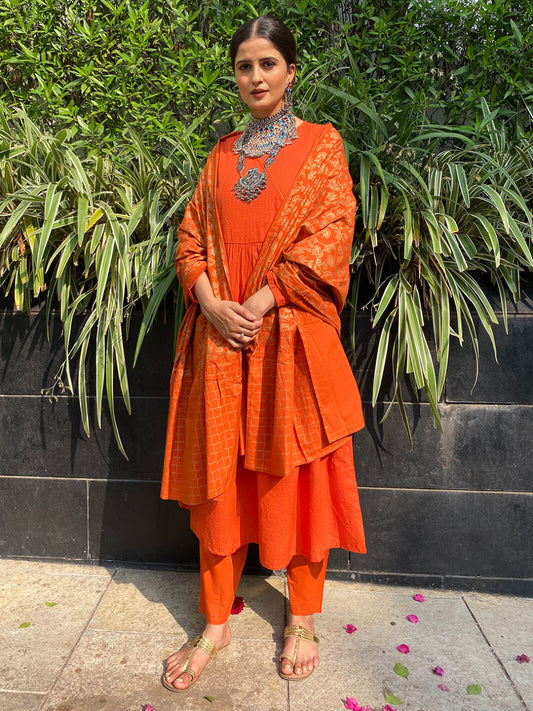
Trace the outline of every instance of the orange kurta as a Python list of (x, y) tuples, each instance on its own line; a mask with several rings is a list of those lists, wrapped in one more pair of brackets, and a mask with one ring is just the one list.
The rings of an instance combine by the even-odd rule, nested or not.
[[(283, 569), (294, 556), (301, 555), (310, 561), (321, 561), (329, 549), (339, 547), (361, 553), (365, 551), (363, 529), (353, 462), (351, 436), (336, 443), (336, 450), (308, 464), (302, 464), (286, 477), (278, 477), (244, 468), (244, 456), (238, 457), (236, 481), (218, 499), (189, 507), (191, 511), (191, 527), (206, 549), (217, 555), (226, 557), (252, 541), (259, 544), (261, 562), (266, 568)], [(233, 298), (242, 304), (249, 277), (258, 259), (266, 234), (307, 155), (323, 130), (323, 126), (303, 122), (298, 128), (298, 139), (289, 147), (281, 151), (268, 171), (267, 187), (260, 196), (248, 204), (236, 199), (232, 189), (238, 177), (236, 156), (233, 152), (235, 137), (222, 143), (219, 155), (216, 199), (228, 266), (229, 281)], [(307, 377), (300, 380), (300, 400), (308, 401), (313, 399), (312, 381)], [(275, 277), (271, 272), (269, 281), (279, 307), (287, 303)], [(241, 454), (246, 452), (246, 398), (243, 399), (241, 430)], [(246, 159), (244, 172), (253, 166), (264, 170), (262, 159)], [(318, 419), (310, 417), (309, 428)], [(316, 432), (310, 431), (307, 436), (321, 436)], [(243, 372), (246, 395), (246, 367)]]
[[(289, 477), (299, 465), (314, 462), (344, 445), (348, 435), (364, 426), (359, 393), (338, 336), (340, 328), (339, 316), (349, 287), (349, 269), (355, 206), (342, 141), (331, 125), (317, 128), (307, 157), (282, 200), (262, 244), (242, 296), (243, 300), (269, 282), (281, 302), (264, 317), (263, 326), (253, 346), (243, 353), (230, 347), (190, 299), (180, 330), (172, 379), (162, 495), (192, 506), (219, 498), (235, 484), (242, 416), (245, 424), (244, 464), (247, 469), (280, 477)], [(218, 161), (227, 143), (236, 139), (234, 134), (221, 139), (209, 157), (180, 229), (175, 266), (186, 296), (200, 274), (206, 270), (216, 298), (234, 299), (229, 269), (216, 202)], [(297, 140), (277, 154), (290, 151), (298, 144)]]

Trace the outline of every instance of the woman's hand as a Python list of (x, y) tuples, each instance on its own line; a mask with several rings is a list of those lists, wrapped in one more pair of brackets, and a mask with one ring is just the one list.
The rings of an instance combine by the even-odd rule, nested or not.
[(248, 309), (236, 302), (213, 299), (205, 305), (201, 304), (202, 312), (207, 319), (214, 325), (217, 330), (232, 347), (243, 349), (248, 347), (258, 334), (263, 322), (263, 318), (258, 318)]
[(232, 347), (242, 349), (248, 347), (256, 337), (260, 330), (263, 322), (262, 315), (256, 315), (248, 308), (236, 302), (220, 300), (215, 298), (208, 276), (204, 271), (197, 280), (194, 287), (194, 292), (203, 313), (206, 318)]

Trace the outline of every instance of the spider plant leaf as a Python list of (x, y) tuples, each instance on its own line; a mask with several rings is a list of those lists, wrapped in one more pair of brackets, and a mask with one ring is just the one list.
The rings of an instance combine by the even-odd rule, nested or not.
[(86, 231), (90, 227), (87, 223), (88, 210), (89, 206), (89, 200), (86, 194), (78, 194), (77, 219), (77, 242), (80, 247), (83, 243)]
[(105, 380), (106, 360), (106, 344), (108, 324), (108, 319), (100, 318), (97, 323), (96, 333), (95, 354), (95, 374), (96, 396), (96, 412), (98, 427), (101, 428), (104, 384)]
[(112, 265), (116, 260), (116, 244), (112, 236), (112, 227), (106, 222), (104, 234), (104, 246), (99, 263), (97, 261), (97, 280), (96, 303), (97, 310), (101, 308), (105, 292), (110, 289), (109, 278), (108, 280)]
[(500, 242), (495, 228), (494, 227), (485, 215), (478, 213), (472, 213), (472, 217), (478, 222), (478, 231), (489, 250), (494, 254), (495, 262), (495, 266), (499, 268), (500, 262)]
[(380, 300), (374, 317), (372, 320), (372, 328), (375, 328), (392, 299), (395, 295), (397, 291), (399, 279), (398, 275), (393, 275), (386, 287)]
[(384, 370), (388, 355), (390, 335), (391, 329), (394, 323), (396, 316), (396, 310), (392, 310), (388, 315), (381, 331), (375, 363), (374, 371), (372, 397), (372, 403), (374, 407), (377, 402), (378, 397), (381, 388)]
[(121, 439), (116, 418), (114, 396), (114, 386), (113, 382), (114, 378), (114, 356), (113, 341), (112, 337), (107, 339), (106, 360), (106, 391), (108, 408), (111, 420), (113, 430), (118, 448), (124, 457), (128, 460), (128, 458)]
[(135, 366), (146, 334), (151, 327), (161, 304), (169, 289), (171, 284), (176, 280), (176, 275), (174, 265), (172, 265), (166, 274), (160, 278), (150, 297), (148, 304), (145, 310), (138, 334), (136, 347), (133, 364)]
[(78, 361), (78, 394), (81, 418), (82, 425), (87, 437), (90, 437), (90, 427), (88, 409), (88, 402), (86, 384), (86, 364), (87, 352), (89, 345), (89, 341), (87, 338), (82, 344), (80, 349)]
[(46, 193), (46, 199), (44, 209), (44, 220), (42, 228), (37, 233), (33, 258), (34, 271), (37, 272), (42, 268), (43, 257), (50, 246), (49, 242), (49, 238), (52, 231), (62, 196), (62, 191), (56, 191), (57, 185), (52, 182), (48, 187)]
[(370, 191), (370, 167), (368, 159), (366, 155), (362, 155), (360, 160), (359, 173), (359, 200), (361, 208), (362, 218), (364, 227), (368, 228), (369, 199)]
[(19, 204), (13, 211), (3, 228), (0, 234), (0, 248), (4, 247), (5, 243), (11, 238), (14, 231), (23, 217), (30, 207), (29, 202), (25, 201)]
[(128, 381), (122, 329), (122, 323), (119, 312), (116, 312), (114, 318), (110, 323), (110, 327), (111, 337), (113, 341), (113, 347), (115, 355), (115, 363), (117, 370), (120, 385), (123, 398), (128, 414), (131, 414), (131, 406)]
[(508, 222), (511, 234), (519, 245), (526, 260), (527, 264), (531, 267), (533, 267), (533, 257), (528, 246), (524, 237), (518, 225), (512, 215), (508, 215)]
[(502, 198), (500, 194), (491, 186), (486, 184), (481, 184), (480, 189), (482, 190), (491, 198), (493, 203), (496, 207), (499, 213), (504, 226), (505, 231), (508, 235), (510, 233), (509, 214), (506, 208)]

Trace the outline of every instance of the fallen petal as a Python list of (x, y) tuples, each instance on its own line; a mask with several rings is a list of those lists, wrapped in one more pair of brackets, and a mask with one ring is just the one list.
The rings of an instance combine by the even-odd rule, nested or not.
[(519, 664), (528, 663), (530, 662), (530, 657), (525, 654), (521, 654), (516, 657), (516, 660)]
[(423, 594), (415, 594), (413, 597), (414, 600), (420, 602), (424, 602), (425, 599)]
[(386, 704), (383, 708), (383, 710), (381, 711), (396, 711), (395, 709), (388, 704)]
[(410, 650), (408, 645), (404, 644), (400, 644), (397, 648), (400, 653), (405, 654), (409, 653)]
[(235, 597), (231, 608), (231, 614), (235, 615), (240, 613), (244, 607), (244, 599), (241, 597)]
[(438, 687), (440, 690), (445, 691), (449, 691), (449, 688), (444, 684), (439, 684)]
[(353, 634), (358, 629), (352, 624), (347, 624), (346, 627), (346, 632), (349, 634)]
[(358, 703), (356, 699), (352, 697), (347, 697), (345, 702), (344, 707), (350, 711), (362, 711), (362, 710)]
[(441, 676), (445, 675), (444, 674), (444, 670), (439, 666), (437, 666), (432, 670), (434, 674)]
[(144, 708), (143, 706), (143, 711), (155, 711), (154, 707), (150, 704), (145, 704)]
[(412, 623), (416, 623), (418, 622), (418, 618), (416, 615), (412, 614), (411, 614), (407, 616), (407, 620)]

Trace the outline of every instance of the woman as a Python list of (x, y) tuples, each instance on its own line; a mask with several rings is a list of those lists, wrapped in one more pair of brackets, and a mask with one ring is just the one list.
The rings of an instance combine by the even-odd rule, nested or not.
[(364, 553), (364, 539), (353, 464), (351, 434), (363, 426), (359, 393), (339, 339), (339, 316), (347, 293), (355, 207), (342, 141), (333, 126), (312, 124), (295, 117), (290, 107), (296, 67), (296, 46), (292, 34), (278, 19), (266, 16), (244, 23), (231, 39), (230, 54), (240, 95), (252, 113), (246, 131), (223, 137), (211, 153), (179, 230), (175, 267), (187, 300), (187, 310), (179, 334), (172, 380), (162, 495), (190, 509), (191, 527), (200, 540), (200, 611), (207, 617), (204, 632), (166, 660), (162, 683), (172, 691), (185, 691), (193, 685), (209, 660), (230, 642), (229, 616), (250, 541), (258, 543), (262, 565), (274, 569), (287, 568), (290, 609), (279, 673), (285, 680), (305, 680), (318, 664), (318, 639), (314, 634), (312, 613), (320, 612), (329, 548), (338, 547)]

